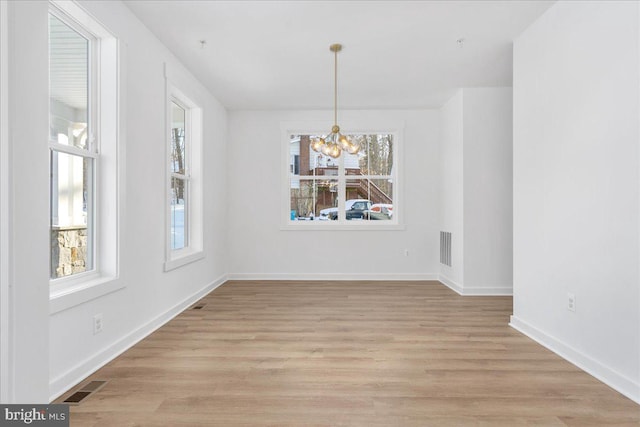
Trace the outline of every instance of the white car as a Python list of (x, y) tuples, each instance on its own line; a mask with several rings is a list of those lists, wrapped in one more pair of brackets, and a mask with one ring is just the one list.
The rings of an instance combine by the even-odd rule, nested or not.
[(320, 220), (330, 220), (337, 215), (338, 208), (337, 207), (334, 207), (330, 208), (322, 209), (317, 219)]

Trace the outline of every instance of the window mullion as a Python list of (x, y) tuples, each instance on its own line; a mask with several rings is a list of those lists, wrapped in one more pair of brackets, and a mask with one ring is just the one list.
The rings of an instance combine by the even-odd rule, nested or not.
[(76, 156), (95, 159), (98, 157), (98, 153), (68, 145), (61, 144), (52, 142), (49, 142), (49, 148), (52, 150), (63, 153)]
[(188, 174), (182, 174), (174, 172), (173, 172), (170, 174), (171, 178), (174, 178), (187, 181), (188, 179), (189, 181), (190, 177)]
[(346, 222), (345, 199), (346, 201), (346, 180), (345, 173), (344, 156), (341, 156), (338, 165), (338, 223)]

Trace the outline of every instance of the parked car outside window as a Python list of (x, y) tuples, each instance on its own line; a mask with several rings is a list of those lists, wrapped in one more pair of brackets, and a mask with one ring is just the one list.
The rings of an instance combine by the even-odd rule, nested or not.
[(338, 208), (336, 207), (331, 208), (322, 209), (319, 215), (318, 220), (322, 220), (324, 221), (329, 220), (333, 220), (337, 219), (337, 214)]
[(384, 214), (391, 218), (393, 214), (393, 206), (394, 205), (390, 204), (376, 203), (378, 204), (374, 204), (370, 207), (371, 212), (380, 213)]

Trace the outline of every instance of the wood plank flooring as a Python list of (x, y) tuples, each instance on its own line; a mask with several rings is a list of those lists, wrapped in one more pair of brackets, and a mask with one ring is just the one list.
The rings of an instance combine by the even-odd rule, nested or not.
[(198, 302), (205, 307), (186, 311), (64, 395), (60, 401), (89, 380), (110, 380), (106, 386), (77, 406), (71, 407), (71, 426), (510, 426), (640, 426), (640, 406), (605, 385), (508, 326), (512, 305), (511, 297), (462, 297), (437, 282), (231, 282), (226, 283)]

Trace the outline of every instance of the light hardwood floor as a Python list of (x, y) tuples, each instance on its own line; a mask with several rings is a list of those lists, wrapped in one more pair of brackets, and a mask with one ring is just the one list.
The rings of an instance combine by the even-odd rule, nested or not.
[(202, 309), (189, 309), (86, 380), (110, 380), (105, 387), (71, 410), (71, 426), (510, 426), (640, 426), (640, 406), (605, 385), (508, 326), (513, 303), (511, 297), (462, 297), (437, 282), (228, 282), (201, 300)]

